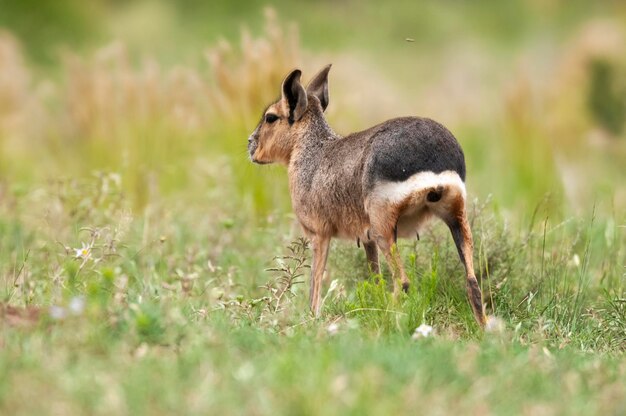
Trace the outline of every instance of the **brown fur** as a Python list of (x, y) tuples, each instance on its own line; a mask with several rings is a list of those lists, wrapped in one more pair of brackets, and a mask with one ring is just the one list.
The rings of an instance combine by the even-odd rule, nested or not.
[[(451, 166), (459, 172), (462, 181), (465, 174), (464, 161), (459, 169), (453, 162), (459, 160), (458, 144), (445, 128), (433, 122), (419, 119), (397, 119), (342, 138), (331, 129), (326, 122), (323, 113), (329, 103), (327, 80), (329, 65), (314, 77), (305, 90), (300, 83), (300, 71), (296, 70), (289, 74), (283, 83), (281, 99), (267, 108), (261, 121), (248, 140), (248, 149), (252, 161), (259, 163), (281, 163), (288, 167), (289, 185), (293, 208), (306, 235), (311, 241), (313, 256), (310, 295), (311, 308), (317, 316), (320, 310), (321, 286), (331, 237), (340, 237), (363, 241), (371, 272), (379, 273), (377, 247), (382, 251), (391, 269), (394, 278), (395, 292), (399, 291), (399, 282), (406, 291), (409, 284), (395, 241), (397, 237), (415, 236), (416, 230), (432, 217), (442, 218), (451, 229), (462, 261), (466, 268), (468, 295), (477, 320), (483, 326), (485, 321), (480, 290), (473, 271), (471, 234), (465, 213), (464, 184), (461, 191), (453, 185), (440, 185), (409, 192), (399, 199), (389, 197), (389, 191), (384, 188), (400, 182), (379, 179), (380, 175), (395, 175), (394, 171), (376, 170), (379, 153), (373, 150), (375, 146), (388, 154), (396, 154), (391, 141), (385, 142), (384, 136), (394, 131), (405, 131), (411, 123), (422, 129), (420, 134), (430, 134), (442, 143), (433, 147), (439, 154), (427, 156), (427, 160), (437, 160), (436, 168), (441, 171), (447, 162), (447, 152), (451, 152)], [(430, 192), (437, 192), (434, 203), (427, 197)]]

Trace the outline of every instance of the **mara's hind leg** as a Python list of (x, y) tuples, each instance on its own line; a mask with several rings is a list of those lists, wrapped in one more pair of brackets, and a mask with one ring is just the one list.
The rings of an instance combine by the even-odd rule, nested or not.
[(363, 244), (366, 255), (369, 272), (375, 274), (379, 274), (380, 272), (378, 256), (378, 249), (375, 241), (368, 241)]
[(400, 282), (402, 290), (406, 293), (408, 291), (410, 284), (409, 280), (404, 269), (403, 263), (396, 243), (393, 238), (393, 234), (390, 236), (381, 235), (375, 239), (378, 246), (382, 251), (391, 270), (394, 284), (394, 293), (398, 294), (400, 289), (398, 282)]
[(407, 292), (409, 288), (409, 280), (404, 269), (403, 263), (396, 243), (397, 235), (397, 222), (398, 214), (389, 206), (384, 205), (380, 206), (375, 205), (370, 207), (369, 213), (370, 215), (370, 235), (384, 255), (391, 271), (394, 285), (394, 293), (399, 294), (399, 281), (403, 290)]
[(473, 241), (471, 231), (467, 217), (465, 207), (465, 202), (463, 198), (459, 198), (454, 206), (450, 216), (444, 219), (450, 229), (461, 260), (466, 270), (466, 281), (468, 298), (474, 314), (475, 318), (481, 327), (485, 327), (486, 321), (482, 300), (481, 290), (475, 275), (473, 265)]

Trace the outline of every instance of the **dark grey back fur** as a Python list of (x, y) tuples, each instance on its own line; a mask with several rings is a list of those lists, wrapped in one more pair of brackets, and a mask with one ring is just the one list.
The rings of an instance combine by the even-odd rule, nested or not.
[(365, 196), (379, 181), (402, 181), (419, 172), (428, 171), (439, 173), (449, 170), (457, 172), (464, 182), (466, 174), (464, 155), (459, 144), (450, 131), (437, 122), (427, 118), (407, 117), (392, 119), (360, 132), (354, 133), (342, 138), (334, 133), (325, 122), (319, 109), (311, 109), (309, 128), (302, 142), (302, 151), (293, 163), (298, 168), (293, 170), (298, 177), (298, 184), (309, 191), (316, 177), (316, 171), (327, 180), (330, 172), (341, 177), (343, 183), (350, 182), (351, 192), (355, 192), (354, 186), (358, 183), (346, 180), (358, 178)]
[(368, 192), (377, 181), (404, 181), (416, 173), (423, 171), (431, 171), (435, 173), (440, 173), (448, 170), (457, 172), (464, 182), (466, 171), (463, 151), (454, 136), (442, 125), (428, 118), (405, 117), (389, 120), (360, 134), (371, 135), (371, 143), (364, 173), (364, 187)]

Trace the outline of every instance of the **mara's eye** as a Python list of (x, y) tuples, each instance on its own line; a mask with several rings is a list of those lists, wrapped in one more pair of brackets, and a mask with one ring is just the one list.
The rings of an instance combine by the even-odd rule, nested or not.
[(278, 120), (279, 117), (277, 115), (269, 113), (265, 115), (265, 121), (268, 123), (272, 123)]

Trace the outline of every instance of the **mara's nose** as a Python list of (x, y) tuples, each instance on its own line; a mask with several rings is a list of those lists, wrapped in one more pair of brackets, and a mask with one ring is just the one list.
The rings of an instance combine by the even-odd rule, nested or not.
[(250, 144), (254, 142), (258, 131), (258, 126), (250, 135), (248, 138), (248, 144)]

